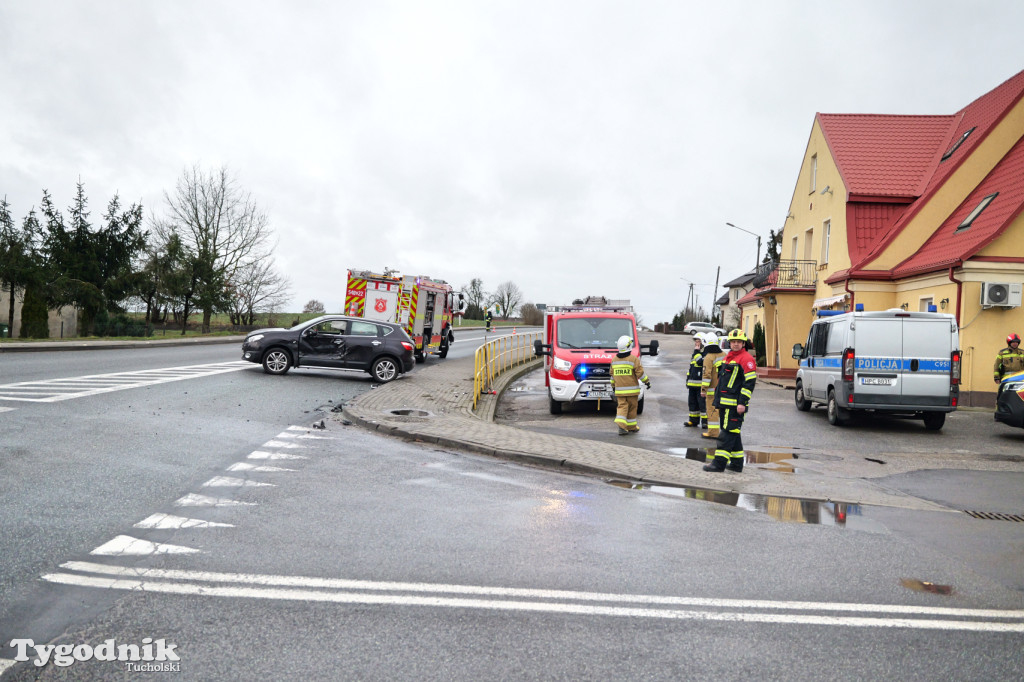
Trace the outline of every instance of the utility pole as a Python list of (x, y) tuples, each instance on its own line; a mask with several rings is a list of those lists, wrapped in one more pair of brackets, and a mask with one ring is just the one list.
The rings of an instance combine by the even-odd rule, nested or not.
[(718, 298), (717, 291), (719, 283), (720, 269), (719, 265), (716, 270), (716, 275), (715, 286), (713, 292), (713, 299), (711, 312), (712, 318), (714, 320), (717, 304), (717, 300)]

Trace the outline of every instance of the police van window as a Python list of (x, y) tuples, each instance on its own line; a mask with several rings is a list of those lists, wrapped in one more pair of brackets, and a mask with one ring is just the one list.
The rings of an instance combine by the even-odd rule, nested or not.
[(840, 354), (844, 351), (844, 335), (843, 333), (846, 322), (832, 322), (827, 325), (823, 325), (829, 328), (825, 351), (827, 355)]
[(812, 345), (812, 355), (820, 356), (825, 354), (829, 325), (822, 323), (814, 326)]

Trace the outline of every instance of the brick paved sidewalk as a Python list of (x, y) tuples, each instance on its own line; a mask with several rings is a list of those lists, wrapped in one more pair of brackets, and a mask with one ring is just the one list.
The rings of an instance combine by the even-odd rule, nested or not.
[(531, 432), (492, 422), (500, 392), (520, 375), (539, 367), (539, 361), (499, 376), (496, 395), (483, 396), (475, 415), (472, 410), (473, 358), (431, 358), (412, 372), (346, 402), (343, 413), (350, 421), (385, 434), (489, 455), (526, 464), (538, 465), (569, 473), (583, 473), (647, 484), (679, 486), (814, 500), (884, 505), (920, 509), (943, 509), (936, 504), (874, 485), (860, 477), (794, 476), (748, 466), (742, 473), (711, 474), (703, 471), (699, 462), (631, 446), (628, 439), (615, 438), (615, 443)]

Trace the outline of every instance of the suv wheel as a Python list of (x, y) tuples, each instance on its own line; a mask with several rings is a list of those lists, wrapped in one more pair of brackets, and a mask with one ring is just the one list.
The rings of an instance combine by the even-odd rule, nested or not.
[(925, 412), (923, 416), (924, 425), (927, 430), (939, 430), (943, 427), (946, 415), (944, 412)]
[(278, 375), (283, 375), (288, 371), (291, 365), (291, 360), (288, 352), (279, 348), (272, 348), (265, 353), (263, 357), (262, 364), (265, 372), (269, 374)]
[(388, 356), (384, 356), (377, 359), (373, 364), (370, 371), (372, 377), (382, 383), (386, 383), (394, 379), (398, 373), (398, 366), (395, 360)]
[(810, 401), (806, 399), (801, 381), (797, 381), (794, 395), (796, 407), (799, 411), (805, 412), (810, 410), (812, 405)]
[(830, 388), (828, 394), (827, 412), (829, 423), (834, 426), (842, 426), (848, 423), (850, 413), (848, 409), (840, 407), (836, 401), (834, 389)]

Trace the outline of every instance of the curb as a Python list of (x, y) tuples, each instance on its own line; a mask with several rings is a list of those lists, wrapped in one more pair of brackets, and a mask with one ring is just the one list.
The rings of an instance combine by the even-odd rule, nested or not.
[(20, 342), (0, 344), (0, 353), (66, 351), (101, 350), (130, 349), (198, 345), (208, 345), (232, 343), (241, 343), (246, 338), (241, 336), (207, 337), (188, 339), (154, 339), (146, 341), (69, 341), (24, 343)]

